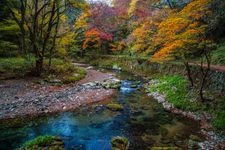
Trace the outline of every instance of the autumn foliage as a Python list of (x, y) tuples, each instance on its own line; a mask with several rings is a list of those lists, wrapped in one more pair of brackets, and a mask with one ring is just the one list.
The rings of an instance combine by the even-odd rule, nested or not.
[(97, 28), (95, 28), (88, 30), (85, 34), (85, 40), (83, 44), (83, 49), (85, 49), (91, 46), (91, 47), (96, 48), (102, 47), (100, 46), (102, 45), (104, 41), (110, 41), (112, 40), (112, 36), (110, 34), (99, 31)]
[(157, 0), (150, 1), (134, 0), (114, 0), (112, 6), (99, 2), (92, 4), (87, 11), (80, 15), (74, 27), (83, 31), (82, 49), (101, 49), (102, 52), (106, 51), (110, 52), (127, 51), (133, 55), (140, 56), (149, 56), (151, 61), (165, 61), (173, 59), (186, 59), (201, 52), (201, 45), (208, 38), (207, 36), (209, 28), (209, 21), (212, 13), (211, 6), (213, 0), (193, 0), (193, 1), (180, 4), (179, 2), (173, 3), (173, 7), (167, 3), (162, 4), (160, 7), (155, 7), (163, 1)]
[(179, 58), (185, 58), (192, 54), (197, 53), (199, 49), (199, 45), (204, 41), (206, 37), (206, 33), (208, 26), (204, 21), (205, 18), (210, 15), (209, 2), (210, 4), (211, 0), (196, 0), (191, 3), (178, 12), (174, 12), (165, 20), (160, 23), (158, 27), (158, 31), (153, 41), (154, 47), (156, 51), (151, 60), (161, 60), (161, 61), (170, 59)]

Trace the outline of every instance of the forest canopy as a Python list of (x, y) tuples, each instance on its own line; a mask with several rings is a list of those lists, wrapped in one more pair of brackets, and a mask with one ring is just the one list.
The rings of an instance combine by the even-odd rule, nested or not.
[(185, 61), (189, 59), (201, 58), (206, 51), (213, 51), (214, 45), (220, 42), (224, 35), (225, 14), (223, 8), (225, 2), (218, 0), (124, 0), (102, 1), (68, 0), (63, 1), (55, 0), (40, 1), (22, 0), (2, 0), (0, 3), (0, 33), (0, 57), (10, 57), (19, 56), (26, 57), (31, 55), (35, 57), (36, 63), (35, 68), (37, 76), (43, 72), (43, 63), (45, 59), (49, 59), (49, 66), (53, 57), (58, 57), (62, 58), (78, 56), (102, 54), (116, 54), (133, 56), (138, 57), (148, 57), (150, 61), (164, 62), (170, 60), (180, 60)]

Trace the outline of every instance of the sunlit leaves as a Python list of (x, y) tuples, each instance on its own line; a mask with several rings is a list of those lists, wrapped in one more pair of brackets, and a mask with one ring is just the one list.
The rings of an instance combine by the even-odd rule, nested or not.
[(88, 20), (90, 16), (91, 16), (90, 11), (86, 11), (82, 13), (76, 21), (74, 26), (76, 30), (77, 29), (87, 29), (89, 25), (88, 24)]
[(189, 4), (182, 10), (179, 12), (175, 12), (169, 16), (166, 20), (160, 23), (158, 27), (158, 32), (153, 42), (154, 42), (156, 50), (158, 48), (157, 52), (153, 55), (152, 60), (161, 60), (165, 59), (165, 60), (177, 57), (183, 58), (188, 56), (189, 54), (194, 53), (200, 48), (199, 45), (204, 41), (207, 27), (208, 27), (207, 24), (202, 21), (203, 17), (207, 17), (207, 16), (210, 11), (208, 6), (211, 0), (196, 0)]
[(128, 11), (128, 15), (131, 16), (134, 12), (136, 8), (137, 2), (139, 0), (131, 0)]

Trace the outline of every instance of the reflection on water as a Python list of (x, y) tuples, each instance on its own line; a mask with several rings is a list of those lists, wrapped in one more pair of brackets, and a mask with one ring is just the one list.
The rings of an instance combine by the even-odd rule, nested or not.
[[(146, 94), (140, 89), (142, 83), (137, 81), (138, 78), (128, 75), (121, 74), (121, 78), (123, 79), (122, 86), (118, 94), (118, 95), (113, 99), (123, 105), (123, 111), (117, 112), (111, 111), (101, 104), (97, 104), (77, 110), (76, 112), (72, 112), (62, 113), (58, 115), (40, 118), (29, 122), (24, 126), (17, 128), (10, 128), (0, 131), (0, 149), (10, 149), (18, 147), (26, 141), (34, 138), (40, 135), (54, 135), (59, 136), (64, 140), (66, 149), (87, 150), (106, 150), (110, 149), (110, 141), (113, 136), (124, 136), (129, 138), (130, 142), (130, 149), (141, 150), (149, 149), (153, 146), (173, 146), (180, 147), (187, 150), (188, 139), (191, 134), (196, 134), (198, 130), (197, 125), (194, 123), (184, 119), (178, 118), (164, 111), (163, 108), (152, 99), (146, 96)], [(136, 80), (125, 80), (132, 77)]]

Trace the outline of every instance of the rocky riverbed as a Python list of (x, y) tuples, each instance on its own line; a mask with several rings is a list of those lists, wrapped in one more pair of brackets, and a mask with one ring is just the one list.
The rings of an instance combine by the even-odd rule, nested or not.
[(66, 85), (58, 85), (52, 84), (32, 78), (26, 79), (15, 80), (11, 80), (3, 81), (0, 85), (1, 90), (0, 99), (0, 120), (5, 119), (14, 118), (24, 116), (34, 116), (49, 113), (53, 113), (73, 110), (80, 106), (109, 99), (115, 91), (114, 89), (118, 88), (120, 85), (120, 81), (111, 74), (105, 73), (95, 70), (92, 67), (88, 66), (86, 68), (87, 72), (87, 76), (82, 80), (76, 84)]

